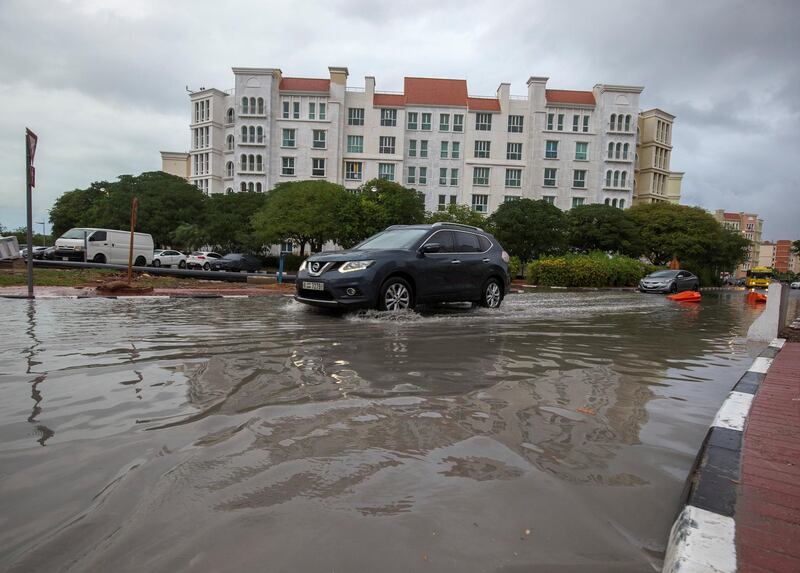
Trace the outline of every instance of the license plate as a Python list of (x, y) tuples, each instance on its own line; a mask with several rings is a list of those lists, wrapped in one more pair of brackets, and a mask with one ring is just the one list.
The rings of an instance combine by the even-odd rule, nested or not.
[(69, 260), (69, 257), (62, 257), (62, 260), (67, 261)]
[(302, 288), (307, 290), (311, 290), (324, 291), (324, 283), (318, 282), (312, 282), (302, 281)]

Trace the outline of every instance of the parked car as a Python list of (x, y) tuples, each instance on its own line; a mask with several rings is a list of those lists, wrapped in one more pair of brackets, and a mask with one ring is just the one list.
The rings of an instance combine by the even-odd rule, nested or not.
[[(127, 265), (129, 260), (130, 240), (130, 232), (121, 230), (90, 228), (72, 228), (55, 241), (56, 259), (86, 261), (97, 263), (122, 264)], [(134, 266), (145, 266), (151, 263), (154, 249), (152, 235), (143, 233), (134, 233), (133, 262)]]
[(699, 278), (690, 272), (683, 270), (663, 270), (654, 272), (640, 280), (639, 286), (639, 290), (643, 292), (650, 292), (673, 293), (681, 291), (690, 290), (696, 291), (699, 290)]
[(211, 269), (217, 271), (222, 271), (239, 272), (243, 270), (249, 272), (255, 272), (261, 269), (262, 265), (262, 261), (256, 256), (244, 254), (230, 253), (219, 259), (211, 261)]
[(435, 223), (431, 225), (394, 225), (348, 250), (312, 255), (301, 264), (296, 281), (296, 300), (309, 305), (344, 308), (372, 307), (381, 310), (411, 309), (418, 304), (441, 302), (470, 301), (489, 308), (499, 307), (510, 285), (508, 270), (509, 257), (494, 236), (476, 227), (451, 223)]
[(35, 246), (33, 249), (33, 253), (32, 258), (38, 260), (42, 260), (46, 251), (52, 247), (40, 246)]
[(46, 249), (42, 254), (42, 258), (48, 260), (55, 260), (56, 258), (56, 250), (55, 246), (51, 246), (46, 248)]
[(179, 251), (171, 250), (157, 250), (153, 254), (152, 266), (157, 267), (165, 266), (168, 267), (176, 266), (182, 269), (186, 267), (187, 256)]
[(794, 281), (796, 282), (792, 282), (790, 286), (793, 289), (800, 289), (800, 281)]
[(222, 255), (215, 252), (203, 251), (194, 251), (186, 258), (186, 268), (190, 269), (195, 268), (199, 269), (210, 270), (212, 261), (222, 258)]

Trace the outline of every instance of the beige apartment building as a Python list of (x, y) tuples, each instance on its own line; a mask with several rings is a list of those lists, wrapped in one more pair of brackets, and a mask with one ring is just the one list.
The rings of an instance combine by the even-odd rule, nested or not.
[(656, 108), (642, 112), (638, 116), (635, 187), (633, 200), (635, 204), (659, 202), (679, 203), (681, 194), (681, 185), (684, 172), (670, 172), (670, 165), (672, 149), (672, 130), (675, 116)]
[(762, 239), (763, 221), (756, 214), (728, 212), (720, 209), (714, 212), (714, 218), (727, 229), (738, 232), (745, 238), (751, 241), (745, 261), (737, 268), (735, 274), (737, 278), (745, 276), (747, 271), (753, 267), (759, 266), (759, 261)]
[[(470, 95), (466, 79), (404, 77), (403, 92), (380, 91), (374, 77), (365, 77), (363, 86), (349, 86), (347, 67), (330, 67), (327, 79), (287, 77), (277, 68), (233, 68), (234, 88), (230, 90), (204, 89), (191, 93), (190, 148), (188, 156), (162, 151), (163, 170), (186, 178), (206, 193), (265, 192), (281, 182), (321, 178), (353, 190), (372, 178), (388, 179), (422, 191), (427, 211), (443, 209), (450, 203), (469, 205), (477, 212), (490, 214), (503, 202), (523, 198), (546, 200), (564, 210), (586, 203), (603, 203), (627, 209), (634, 199), (637, 131), (643, 128), (654, 143), (644, 146), (644, 154), (659, 165), (639, 171), (650, 181), (669, 170), (669, 158), (655, 149), (671, 148), (671, 118), (669, 131), (639, 118), (639, 97), (643, 87), (599, 84), (586, 91), (550, 89), (547, 77), (530, 76), (522, 95), (513, 95), (510, 83), (501, 83), (493, 96)], [(669, 182), (659, 183), (658, 197), (673, 197)], [(656, 110), (660, 117), (673, 117)]]
[(763, 266), (770, 267), (780, 272), (790, 272), (795, 273), (800, 272), (800, 256), (792, 252), (792, 240), (779, 240), (774, 242), (769, 241), (765, 241), (760, 245), (758, 266)]

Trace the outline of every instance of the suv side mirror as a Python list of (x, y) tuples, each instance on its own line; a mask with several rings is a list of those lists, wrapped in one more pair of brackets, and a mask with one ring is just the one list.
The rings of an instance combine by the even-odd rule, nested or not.
[(437, 253), (441, 251), (441, 244), (437, 243), (427, 243), (420, 249), (420, 253), (424, 255), (428, 253)]

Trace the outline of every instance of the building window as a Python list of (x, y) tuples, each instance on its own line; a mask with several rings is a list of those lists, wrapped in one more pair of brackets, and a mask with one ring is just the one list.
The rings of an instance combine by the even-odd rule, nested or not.
[(612, 172), (611, 170), (607, 170), (605, 180), (605, 186), (607, 187), (611, 187), (612, 177)]
[(552, 140), (547, 140), (546, 145), (545, 158), (550, 159), (557, 159), (558, 155), (558, 141)]
[(250, 113), (249, 108), (249, 99), (246, 97), (242, 97), (241, 102), (241, 114), (243, 115), (247, 115)]
[(257, 111), (258, 115), (264, 115), (265, 111), (264, 104), (264, 99), (260, 97), (257, 100)]
[(246, 192), (247, 190), (247, 186), (245, 182), (241, 182), (240, 187), (240, 191), (242, 192)]
[(573, 187), (578, 188), (586, 188), (586, 170), (574, 170), (573, 183)]
[(554, 196), (543, 196), (542, 199), (543, 201), (552, 205), (554, 205), (556, 197)]
[(490, 141), (482, 141), (476, 140), (474, 150), (474, 157), (479, 158), (490, 158)]
[(256, 142), (260, 144), (264, 144), (264, 140), (263, 127), (259, 126), (256, 129)]
[(451, 157), (454, 159), (459, 159), (460, 157), (460, 142), (455, 142), (455, 141), (451, 143)]
[(418, 130), (418, 112), (407, 112), (407, 130)]
[(491, 131), (491, 125), (492, 115), (488, 113), (477, 113), (476, 118), (475, 129), (478, 131)]
[(442, 211), (446, 210), (447, 206), (447, 196), (443, 194), (439, 194), (441, 195), (438, 195), (438, 202), (437, 207), (438, 211)]
[(488, 195), (482, 194), (472, 194), (472, 202), (471, 206), (474, 211), (480, 213), (488, 213)]
[(588, 142), (576, 142), (575, 155), (575, 160), (587, 160), (588, 156)]
[(381, 136), (379, 139), (379, 153), (384, 154), (395, 154), (395, 137), (391, 136)]
[(586, 115), (584, 116), (583, 117), (583, 132), (588, 134), (589, 130), (589, 126), (590, 116)]
[(617, 131), (623, 131), (623, 122), (624, 118), (622, 114), (617, 115)]
[(288, 148), (292, 148), (296, 147), (296, 129), (282, 129), (282, 147)]
[(507, 143), (507, 160), (522, 160), (522, 143)]
[(234, 192), (233, 189), (234, 188), (229, 187), (227, 188), (226, 189), (226, 194), (230, 195), (231, 194)]
[(415, 184), (416, 182), (416, 167), (412, 166), (408, 166), (410, 167), (407, 167), (407, 176), (406, 180), (407, 184)]
[(573, 122), (572, 131), (574, 132), (578, 132), (580, 127), (580, 116), (578, 115), (573, 115)]
[(408, 153), (409, 157), (416, 157), (417, 153), (417, 140), (409, 140), (409, 142)]
[(450, 170), (450, 185), (453, 186), (458, 186), (459, 182), (459, 169), (455, 168), (454, 168)]
[(464, 118), (464, 114), (453, 114), (453, 132), (463, 132)]
[(508, 187), (518, 188), (521, 187), (521, 179), (522, 169), (506, 169), (505, 180), (505, 186)]
[(282, 157), (282, 169), (281, 174), (285, 176), (295, 176), (295, 157)]
[[(626, 143), (623, 145), (622, 158), (626, 160), (628, 159), (629, 148), (629, 145), (630, 144)], [(663, 166), (663, 159), (664, 157), (662, 153), (662, 155), (662, 168)]]
[(620, 183), (620, 187), (622, 188), (626, 188), (626, 182), (627, 174), (626, 170), (621, 172)]
[(347, 153), (363, 153), (363, 136), (357, 135), (347, 135)]
[(326, 107), (327, 107), (325, 102), (319, 102), (318, 111), (319, 109), (319, 120), (325, 120), (326, 118)]
[(256, 184), (256, 189), (255, 189), (257, 193), (261, 193), (263, 189), (262, 187), (262, 183), (258, 182)]
[(523, 121), (524, 119), (522, 115), (508, 115), (508, 132), (515, 133), (521, 133), (523, 130)]
[(573, 197), (572, 200), (572, 205), (573, 209), (575, 207), (584, 205), (585, 201), (585, 199), (581, 197)]
[(631, 119), (631, 115), (626, 115), (625, 118), (625, 131), (628, 132), (630, 131)]
[(325, 158), (312, 158), (312, 176), (319, 177), (325, 177)]
[(547, 116), (546, 130), (552, 131), (554, 128), (554, 114), (552, 113), (548, 113)]
[(247, 191), (251, 193), (255, 191), (255, 186), (253, 182), (248, 183)]
[(443, 186), (448, 184), (447, 183), (447, 178), (448, 172), (447, 168), (440, 168), (439, 179), (439, 185)]
[(619, 207), (620, 209), (624, 209), (625, 203), (625, 199), (623, 198), (619, 200)]
[(615, 146), (615, 158), (620, 160), (621, 156), (622, 144), (618, 142)]
[(511, 196), (507, 195), (505, 196), (504, 197), (504, 203), (508, 203), (519, 200), (522, 198), (520, 196), (512, 195)]
[(308, 102), (308, 119), (310, 120), (314, 120), (316, 115), (316, 102), (312, 101)]
[(556, 186), (556, 179), (557, 169), (553, 168), (544, 168), (544, 175), (543, 186), (554, 187)]
[(282, 101), (282, 118), (285, 119), (289, 119), (290, 117), (290, 101), (286, 100)]
[(313, 130), (313, 148), (318, 149), (326, 149), (326, 130)]
[(226, 118), (228, 124), (234, 123), (235, 113), (234, 109), (230, 107), (227, 111)]
[(563, 131), (564, 127), (564, 114), (558, 114), (558, 118), (557, 129), (559, 131)]
[(439, 117), (440, 121), (439, 130), (446, 132), (450, 130), (450, 114), (441, 113)]
[(428, 140), (421, 140), (420, 143), (420, 154), (419, 154), (421, 158), (427, 158), (428, 156)]
[(233, 177), (234, 173), (234, 164), (232, 161), (228, 161), (226, 165), (226, 176), (229, 177)]
[(613, 159), (614, 149), (614, 143), (609, 141), (607, 153), (607, 158), (609, 159)]
[(357, 162), (347, 161), (345, 164), (345, 179), (350, 180), (361, 181), (363, 172), (363, 167), (361, 162)]
[(355, 126), (364, 126), (364, 108), (348, 108), (348, 125)]
[(395, 164), (389, 163), (379, 163), (379, 179), (391, 181), (395, 181)]
[(430, 113), (421, 113), (421, 129), (424, 131), (431, 131), (432, 114)]
[(381, 108), (380, 113), (380, 125), (383, 126), (395, 127), (397, 119), (397, 110), (393, 109)]
[(609, 131), (615, 131), (616, 123), (616, 114), (611, 114), (610, 118), (609, 127)]
[(294, 101), (293, 104), (293, 118), (296, 119), (300, 119), (300, 102), (298, 101)]
[(449, 142), (445, 141), (441, 141), (440, 152), (440, 158), (445, 159), (447, 159), (449, 154)]
[(234, 148), (235, 139), (233, 135), (231, 134), (229, 135), (228, 135), (226, 139), (227, 143), (227, 150), (233, 150)]
[(619, 187), (619, 183), (620, 171), (616, 170), (613, 173), (613, 187), (617, 188)]
[(418, 183), (421, 185), (426, 185), (427, 183), (427, 167), (419, 167), (419, 178)]
[(490, 168), (486, 167), (473, 167), (473, 185), (485, 186), (489, 185), (490, 172)]

